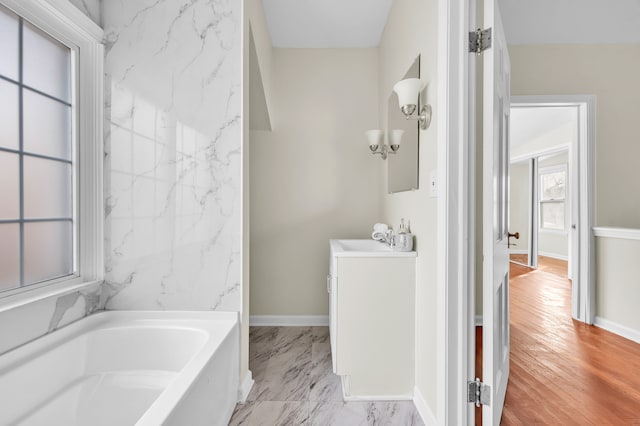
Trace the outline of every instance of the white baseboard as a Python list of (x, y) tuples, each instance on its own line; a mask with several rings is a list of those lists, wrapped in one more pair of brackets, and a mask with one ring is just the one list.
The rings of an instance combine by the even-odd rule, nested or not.
[(342, 397), (345, 402), (358, 401), (386, 401), (413, 400), (413, 396), (409, 394), (410, 395), (361, 395), (355, 396), (351, 395), (347, 395), (347, 390), (349, 387), (349, 383), (348, 376), (342, 375), (338, 377), (340, 377), (341, 381)]
[(618, 335), (633, 341), (640, 344), (640, 331), (631, 328), (609, 320), (596, 316), (594, 321), (594, 325), (599, 327), (610, 332)]
[(568, 261), (568, 256), (564, 255), (546, 252), (542, 251), (538, 251), (538, 255), (556, 259), (561, 260)]
[(528, 250), (521, 250), (509, 249), (509, 254), (528, 254)]
[(476, 327), (477, 326), (482, 326), (483, 324), (483, 315), (475, 315), (474, 322)]
[(245, 403), (253, 386), (255, 382), (252, 378), (252, 373), (249, 369), (243, 380), (238, 391), (238, 403)]
[(422, 420), (426, 426), (437, 426), (437, 421), (433, 413), (427, 404), (423, 396), (418, 387), (414, 387), (414, 395), (413, 400), (417, 410)]
[(328, 315), (251, 315), (249, 322), (249, 326), (329, 326), (329, 319)]

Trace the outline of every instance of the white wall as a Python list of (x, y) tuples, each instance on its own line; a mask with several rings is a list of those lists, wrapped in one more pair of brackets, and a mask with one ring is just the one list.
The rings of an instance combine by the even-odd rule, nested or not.
[(106, 0), (103, 5), (106, 46), (105, 70), (106, 100), (105, 146), (106, 242), (106, 285), (109, 292), (107, 309), (172, 309), (240, 311), (241, 241), (241, 32), (241, 3), (234, 1), (217, 2), (215, 9), (202, 2), (192, 3)]
[(530, 189), (529, 162), (526, 161), (510, 164), (509, 175), (510, 182), (509, 207), (509, 232), (513, 233), (519, 232), (520, 236), (519, 240), (513, 239), (510, 240), (517, 245), (511, 247), (510, 253), (520, 253), (528, 250), (530, 238), (529, 226), (530, 208), (530, 197), (531, 193)]
[(102, 19), (102, 0), (68, 0), (75, 6), (87, 16), (95, 23), (101, 27), (103, 26)]
[[(436, 167), (437, 120), (434, 119), (429, 129), (420, 133), (419, 159), (419, 190), (412, 192), (405, 192), (388, 195), (386, 189), (386, 167), (384, 183), (378, 188), (383, 197), (384, 221), (397, 227), (401, 218), (410, 219), (418, 254), (417, 263), (416, 312), (416, 385), (432, 412), (436, 414), (437, 394), (437, 327), (436, 285), (437, 271), (437, 198), (429, 198), (429, 175)], [(421, 54), (421, 79), (429, 84), (427, 100), (433, 107), (435, 116), (440, 113), (436, 102), (437, 74), (437, 2), (432, 0), (395, 0), (392, 6), (387, 24), (381, 41), (379, 62), (380, 76), (378, 105), (381, 123), (386, 123), (388, 98), (394, 83), (401, 79), (417, 55)]]
[(329, 238), (369, 238), (372, 225), (380, 220), (381, 160), (369, 153), (364, 133), (367, 129), (378, 128), (378, 49), (272, 49), (270, 76), (272, 132), (251, 131), (251, 315), (328, 315), (328, 298), (326, 287), (329, 257)]
[[(620, 238), (608, 236), (596, 237), (596, 255), (598, 260), (596, 270), (596, 324), (605, 320), (605, 325), (613, 324), (616, 328), (612, 331), (619, 333), (626, 330), (634, 332), (636, 341), (640, 341), (640, 316), (637, 309), (640, 305), (640, 282), (638, 278), (640, 274), (640, 242), (638, 230), (631, 230), (635, 237), (629, 238)], [(627, 337), (634, 338), (627, 332)]]
[(637, 160), (640, 156), (640, 145), (635, 124), (640, 113), (640, 103), (636, 102), (640, 95), (640, 85), (637, 80), (637, 71), (640, 67), (640, 44), (617, 45), (544, 45), (510, 46), (512, 69), (512, 95), (572, 94), (596, 94), (596, 146), (595, 150), (596, 210), (595, 223), (601, 226), (612, 226), (640, 228), (640, 191), (636, 191), (636, 183), (640, 178), (640, 169), (637, 165)]

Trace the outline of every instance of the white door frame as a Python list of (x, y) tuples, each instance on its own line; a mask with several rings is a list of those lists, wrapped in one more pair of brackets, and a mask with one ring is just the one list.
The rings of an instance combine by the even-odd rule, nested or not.
[(473, 26), (470, 16), (471, 7), (468, 0), (438, 0), (438, 88), (436, 108), (434, 112), (438, 131), (437, 152), (439, 191), (438, 210), (437, 307), (437, 334), (436, 339), (437, 377), (436, 387), (437, 401), (436, 412), (437, 424), (446, 425), (473, 424), (473, 405), (466, 402), (467, 380), (473, 380), (474, 365), (471, 359), (471, 352), (475, 353), (474, 319), (473, 310), (469, 310), (469, 306), (473, 306), (475, 294), (473, 286), (468, 284), (474, 282), (474, 258), (473, 223), (475, 216), (473, 209), (475, 204), (473, 192), (475, 151), (475, 130), (469, 131), (473, 123), (474, 101), (470, 96), (470, 85), (476, 84), (470, 78), (469, 66), (475, 66), (475, 56), (468, 52), (468, 33)]
[(570, 216), (570, 259), (573, 282), (572, 291), (572, 317), (588, 324), (593, 324), (595, 316), (595, 301), (594, 238), (593, 234), (594, 218), (594, 169), (595, 125), (595, 95), (540, 95), (538, 96), (512, 96), (511, 107), (576, 107), (578, 111), (578, 133), (569, 146), (570, 164), (574, 165), (570, 171), (570, 189), (569, 194), (571, 199)]
[[(471, 13), (475, 13), (475, 2), (463, 0), (438, 0), (438, 85), (436, 119), (438, 131), (438, 177), (441, 189), (438, 207), (438, 225), (437, 330), (437, 399), (436, 416), (438, 424), (473, 424), (473, 405), (466, 402), (466, 380), (473, 380), (475, 352), (475, 328), (472, 323), (475, 306), (474, 248), (475, 194), (473, 181), (475, 171), (472, 159), (475, 155), (475, 129), (469, 126), (474, 125), (475, 61), (473, 55), (468, 53), (468, 32), (473, 29), (475, 21), (470, 19)], [(595, 134), (595, 97), (577, 96), (576, 102), (586, 102), (588, 107), (582, 124), (587, 136), (587, 148), (581, 152), (581, 171), (587, 179), (580, 184), (587, 185), (586, 199), (580, 200), (581, 232), (587, 236), (587, 250), (583, 250), (582, 273), (589, 277), (583, 316), (591, 324), (595, 312), (593, 302), (594, 289), (593, 234), (593, 181)], [(543, 101), (542, 96), (528, 99)]]

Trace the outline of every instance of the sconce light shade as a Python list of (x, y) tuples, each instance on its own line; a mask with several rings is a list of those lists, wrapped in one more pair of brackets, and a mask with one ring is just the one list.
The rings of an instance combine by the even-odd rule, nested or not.
[(378, 149), (378, 147), (384, 144), (384, 131), (379, 129), (375, 129), (373, 130), (369, 130), (365, 132), (367, 138), (368, 144), (371, 150), (374, 151)]
[[(377, 129), (373, 129), (365, 132), (370, 150), (372, 154), (379, 154), (383, 160), (387, 159), (388, 154), (395, 154), (399, 147), (400, 140), (403, 130), (395, 130), (401, 132), (397, 137), (397, 142), (390, 142), (395, 144), (390, 146), (391, 150), (389, 150), (389, 146), (386, 145), (384, 141), (384, 130)], [(389, 137), (391, 138), (391, 134)]]
[(399, 129), (391, 129), (393, 130), (389, 130), (389, 144), (393, 151), (397, 151), (399, 149), (404, 131), (405, 130)]
[(425, 130), (430, 126), (432, 114), (432, 110), (431, 106), (427, 104), (422, 106), (418, 112), (417, 110), (417, 116), (412, 115), (416, 112), (420, 94), (425, 86), (419, 78), (410, 78), (402, 80), (395, 84), (393, 89), (397, 95), (400, 109), (407, 120), (413, 119), (418, 121), (420, 129)]
[(412, 115), (417, 106), (419, 95), (425, 85), (417, 78), (410, 78), (408, 79), (402, 80), (395, 84), (393, 88), (398, 97), (399, 106), (405, 115)]

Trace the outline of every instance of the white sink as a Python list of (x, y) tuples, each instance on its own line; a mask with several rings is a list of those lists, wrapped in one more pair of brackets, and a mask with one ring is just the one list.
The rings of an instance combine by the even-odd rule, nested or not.
[(414, 257), (418, 255), (415, 251), (407, 252), (394, 251), (393, 249), (386, 244), (372, 239), (354, 239), (336, 240), (330, 240), (330, 247), (332, 255), (340, 257)]

